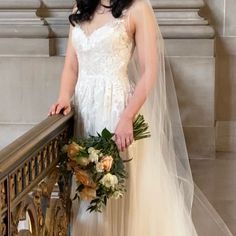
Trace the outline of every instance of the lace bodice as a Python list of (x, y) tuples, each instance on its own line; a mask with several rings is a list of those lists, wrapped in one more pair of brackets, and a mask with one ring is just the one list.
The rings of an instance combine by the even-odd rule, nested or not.
[(74, 46), (76, 50), (79, 60), (79, 66), (80, 76), (87, 75), (103, 75), (110, 76), (119, 75), (123, 77), (127, 75), (127, 66), (132, 52), (133, 44), (133, 40), (128, 34), (126, 30), (125, 23), (125, 18), (120, 19), (115, 19), (109, 22), (95, 30), (88, 36), (78, 24), (73, 30), (73, 34), (72, 38)]
[(127, 103), (128, 99), (134, 88), (131, 84), (128, 77), (128, 66), (134, 47), (134, 40), (128, 33), (126, 27), (126, 18), (117, 18), (94, 30), (90, 35), (86, 34), (78, 23), (72, 30), (72, 42), (77, 54), (79, 66), (78, 80), (75, 90), (75, 102), (77, 103), (78, 111), (81, 114), (85, 133), (95, 134), (105, 127), (105, 126), (111, 130), (114, 130), (116, 124)]

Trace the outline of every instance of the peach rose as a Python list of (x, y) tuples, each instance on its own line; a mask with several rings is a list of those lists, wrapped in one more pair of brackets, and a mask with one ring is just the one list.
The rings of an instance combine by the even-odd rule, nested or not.
[(76, 157), (79, 152), (82, 148), (81, 146), (74, 142), (72, 142), (72, 143), (68, 145), (67, 150), (67, 155), (72, 159)]
[(105, 156), (100, 160), (102, 161), (100, 161), (102, 165), (104, 170), (106, 171), (110, 171), (111, 168), (113, 163), (113, 159), (112, 156)]
[(96, 189), (88, 187), (86, 187), (80, 192), (80, 196), (82, 200), (87, 201), (91, 201), (96, 198)]
[(80, 168), (76, 168), (74, 169), (75, 173), (75, 176), (77, 181), (84, 185), (89, 187), (94, 188), (96, 187), (96, 185), (93, 181), (90, 176), (85, 170), (81, 170)]

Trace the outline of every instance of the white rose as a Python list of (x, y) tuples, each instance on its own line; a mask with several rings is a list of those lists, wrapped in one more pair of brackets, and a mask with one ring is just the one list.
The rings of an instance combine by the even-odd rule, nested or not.
[(88, 148), (88, 153), (93, 153), (91, 152), (96, 150), (93, 148), (93, 147), (89, 147), (91, 148)]
[(112, 197), (116, 199), (116, 200), (123, 196), (123, 193), (120, 191), (115, 191), (112, 196)]
[(99, 162), (96, 164), (96, 171), (99, 172), (103, 172), (104, 170), (103, 164)]
[(114, 188), (118, 183), (118, 178), (116, 176), (109, 173), (105, 175), (100, 181), (101, 184), (108, 188)]
[(89, 155), (89, 161), (92, 162), (97, 163), (99, 158), (99, 157), (96, 150), (93, 150)]

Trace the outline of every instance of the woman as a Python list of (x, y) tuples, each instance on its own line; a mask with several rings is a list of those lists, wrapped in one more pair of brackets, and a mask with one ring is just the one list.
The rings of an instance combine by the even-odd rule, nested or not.
[[(83, 201), (78, 205), (77, 201), (73, 201), (72, 208), (70, 234), (74, 236), (159, 236), (181, 236), (212, 235), (231, 235), (226, 226), (208, 204), (207, 200), (199, 192), (195, 205), (197, 209), (197, 218), (206, 217), (212, 221), (206, 221), (214, 231), (209, 231), (201, 221), (196, 220), (194, 225), (191, 214), (194, 186), (189, 165), (173, 83), (170, 71), (164, 57), (164, 44), (150, 2), (146, 0), (78, 0), (70, 19), (71, 23), (68, 46), (62, 78), (59, 99), (50, 109), (49, 115), (59, 114), (62, 110), (65, 115), (71, 111), (71, 99), (73, 95), (76, 112), (76, 136), (82, 136), (95, 135), (105, 127), (115, 134), (115, 141), (121, 154), (125, 158), (132, 156), (134, 160), (128, 165), (129, 177), (127, 183), (127, 193), (122, 199), (109, 201), (104, 213), (90, 213), (86, 211), (88, 203)], [(143, 113), (151, 132), (151, 138), (133, 143), (132, 123), (137, 113)], [(72, 195), (76, 187), (75, 180), (73, 176)], [(199, 226), (197, 231), (195, 225)], [(210, 216), (208, 209), (211, 209)]]

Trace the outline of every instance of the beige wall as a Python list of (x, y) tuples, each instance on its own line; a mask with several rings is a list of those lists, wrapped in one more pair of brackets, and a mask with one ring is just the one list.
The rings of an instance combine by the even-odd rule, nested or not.
[(0, 98), (1, 102), (0, 117), (0, 149), (8, 144), (22, 134), (47, 117), (49, 107), (57, 98), (59, 87), (59, 81), (61, 72), (63, 67), (64, 59), (63, 57), (5, 57), (0, 57)]
[(206, 15), (214, 26), (217, 32), (216, 49), (216, 123), (216, 147), (218, 151), (236, 151), (236, 14), (236, 0), (206, 0), (206, 6), (202, 12), (203, 15)]

